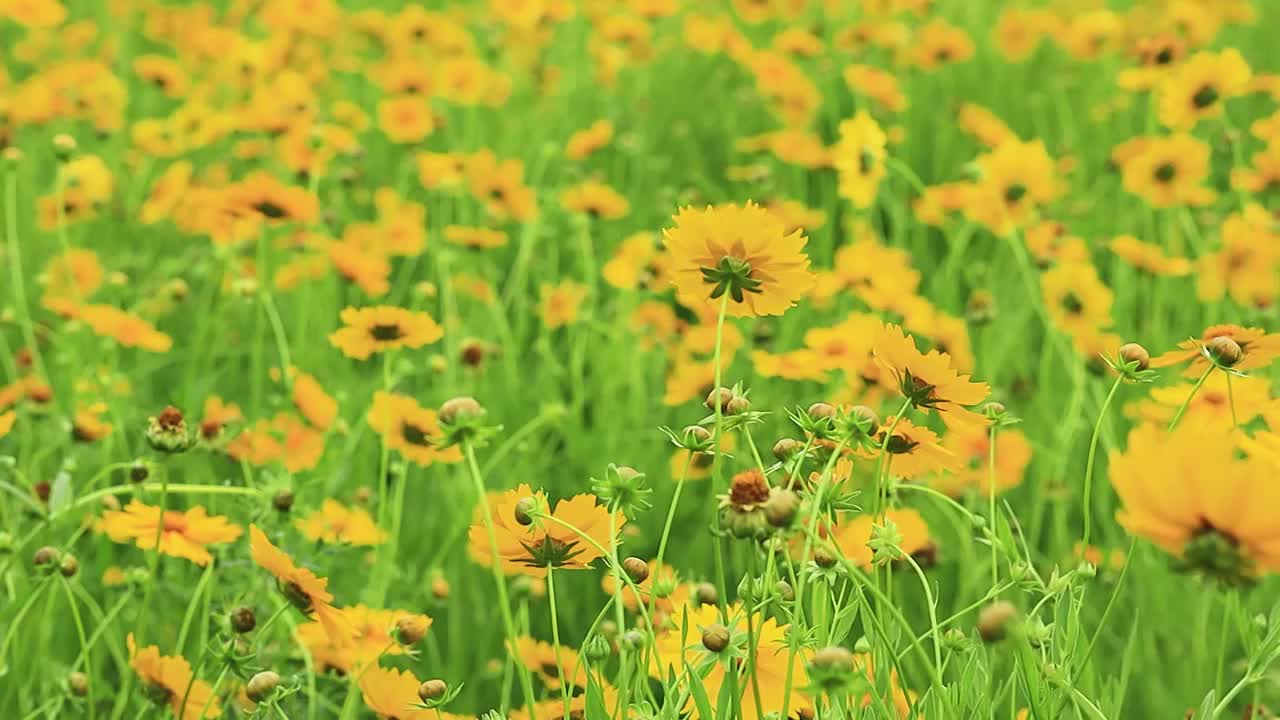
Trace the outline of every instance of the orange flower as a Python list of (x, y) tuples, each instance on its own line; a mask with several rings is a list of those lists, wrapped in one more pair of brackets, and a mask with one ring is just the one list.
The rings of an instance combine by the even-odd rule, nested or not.
[(378, 108), (379, 125), (390, 140), (395, 143), (408, 144), (420, 142), (435, 130), (435, 123), (431, 109), (425, 98), (412, 94), (406, 94), (380, 101)]
[[(178, 720), (196, 720), (221, 717), (223, 713), (212, 687), (204, 681), (195, 679), (189, 663), (182, 656), (162, 656), (157, 646), (149, 646), (138, 651), (134, 636), (131, 632), (127, 637), (130, 667), (147, 686), (148, 695), (169, 706)], [(201, 710), (207, 706), (202, 715)]]
[[(602, 556), (597, 546), (608, 548), (611, 542), (609, 535), (609, 513), (591, 494), (582, 494), (558, 502), (552, 516), (572, 526), (594, 540), (594, 544), (585, 540), (576, 532), (557, 522), (545, 520), (522, 526), (515, 516), (516, 506), (522, 499), (531, 498), (545, 510), (548, 506), (545, 494), (540, 491), (535, 493), (529, 485), (522, 484), (513, 490), (489, 493), (497, 539), (497, 548), (503, 571), (509, 574), (521, 573), (539, 578), (545, 577), (549, 567), (561, 569), (583, 569)], [(493, 560), (489, 537), (481, 515), (483, 508), (477, 506), (469, 534), (469, 548), (473, 559), (481, 565), (490, 566)], [(625, 514), (617, 512), (614, 520), (615, 528), (622, 528), (626, 522)]]
[(442, 435), (436, 411), (421, 406), (410, 397), (378, 391), (367, 414), (367, 420), (372, 428), (383, 436), (388, 448), (398, 451), (407, 459), (421, 466), (428, 466), (436, 462), (455, 463), (461, 460), (461, 450), (456, 446), (441, 449), (440, 444)]
[(434, 343), (442, 337), (444, 331), (428, 314), (390, 306), (377, 306), (365, 308), (346, 307), (340, 314), (344, 326), (329, 335), (330, 343), (337, 347), (347, 356), (364, 361), (374, 353), (407, 347), (415, 349), (427, 344)]
[(353, 545), (370, 546), (385, 543), (386, 533), (379, 528), (367, 510), (357, 507), (349, 508), (330, 498), (326, 498), (322, 503), (321, 508), (294, 522), (295, 526), (303, 536), (315, 542), (336, 543), (344, 543)]
[(540, 297), (539, 313), (548, 330), (570, 325), (577, 319), (581, 305), (588, 293), (585, 285), (571, 281), (564, 281), (554, 285), (545, 285), (540, 288)]
[(85, 305), (80, 308), (80, 317), (96, 335), (113, 339), (123, 346), (139, 348), (150, 352), (161, 353), (167, 352), (172, 346), (172, 339), (166, 334), (157, 330), (152, 324), (137, 316), (109, 305)]
[(298, 371), (295, 367), (289, 370), (294, 375), (292, 392), (293, 402), (301, 415), (314, 427), (320, 430), (330, 430), (338, 415), (338, 406), (336, 401), (328, 395), (318, 381), (312, 375)]
[(120, 511), (106, 511), (97, 528), (118, 543), (132, 541), (140, 548), (147, 550), (156, 548), (158, 536), (160, 553), (189, 560), (203, 567), (213, 559), (206, 546), (234, 542), (242, 533), (243, 529), (221, 516), (209, 516), (201, 505), (186, 511), (167, 510), (162, 513), (159, 507), (144, 504), (137, 500), (132, 500)]
[(923, 355), (917, 348), (914, 340), (897, 325), (887, 324), (875, 340), (874, 355), (877, 361), (898, 379), (900, 391), (915, 407), (935, 411), (946, 421), (952, 421), (962, 424), (987, 424), (986, 418), (966, 408), (984, 400), (990, 393), (989, 384), (972, 382), (969, 375), (961, 375), (953, 368), (950, 355), (934, 350)]
[(376, 609), (357, 604), (350, 607), (337, 609), (352, 630), (349, 642), (337, 643), (331, 638), (323, 625), (317, 622), (303, 623), (297, 629), (298, 639), (312, 655), (318, 665), (347, 673), (370, 664), (369, 671), (376, 667), (376, 660), (383, 655), (401, 655), (407, 652), (392, 636), (392, 630), (402, 621), (414, 623), (425, 632), (432, 624), (432, 619), (425, 615), (415, 614), (405, 610), (388, 610)]
[(364, 701), (383, 720), (434, 720), (436, 716), (435, 711), (416, 707), (421, 704), (417, 693), (422, 682), (411, 672), (385, 668), (373, 665), (362, 672), (358, 680)]
[(872, 567), (874, 552), (868, 544), (873, 535), (873, 525), (884, 525), (886, 521), (893, 521), (902, 540), (899, 546), (904, 553), (914, 556), (920, 553), (927, 553), (932, 551), (934, 544), (930, 537), (928, 526), (922, 516), (914, 509), (891, 509), (885, 512), (884, 521), (877, 522), (871, 515), (862, 514), (839, 526), (832, 534), (832, 539), (846, 558), (858, 566), (865, 568)]
[(1230, 366), (1232, 370), (1241, 372), (1265, 367), (1280, 356), (1280, 333), (1268, 333), (1260, 328), (1248, 328), (1230, 324), (1211, 326), (1204, 331), (1199, 339), (1188, 340), (1178, 344), (1177, 348), (1151, 359), (1150, 365), (1154, 368), (1168, 367), (1190, 361), (1185, 374), (1193, 377), (1205, 371), (1210, 361), (1204, 354), (1204, 348), (1217, 338), (1227, 338), (1233, 340), (1242, 352), (1239, 360)]
[(322, 625), (332, 641), (340, 645), (345, 645), (353, 635), (353, 629), (343, 614), (331, 604), (333, 596), (327, 589), (328, 580), (317, 576), (309, 570), (297, 567), (290, 556), (271, 543), (263, 532), (255, 525), (250, 525), (250, 541), (251, 555), (254, 562), (275, 577), (281, 591), (290, 602), (305, 614), (315, 617)]

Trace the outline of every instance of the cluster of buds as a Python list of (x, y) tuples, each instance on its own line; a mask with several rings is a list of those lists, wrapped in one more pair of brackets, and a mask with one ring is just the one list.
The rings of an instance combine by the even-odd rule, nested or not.
[(591, 479), (594, 494), (608, 506), (619, 509), (629, 516), (648, 510), (652, 506), (649, 497), (653, 491), (645, 486), (645, 475), (628, 466), (619, 466), (611, 463), (607, 468), (603, 479)]
[(771, 487), (763, 474), (758, 470), (752, 469), (737, 474), (732, 479), (729, 492), (719, 496), (719, 520), (722, 529), (737, 538), (763, 540), (777, 529), (791, 527), (799, 509), (801, 499), (792, 491), (785, 488)]
[(33, 556), (33, 565), (39, 570), (49, 573), (56, 571), (65, 577), (70, 578), (77, 574), (79, 567), (78, 561), (75, 556), (52, 546), (45, 546), (38, 549)]
[(820, 441), (841, 442), (850, 447), (874, 442), (874, 437), (880, 425), (880, 420), (876, 412), (868, 407), (859, 405), (848, 408), (840, 408), (824, 402), (819, 402), (811, 405), (806, 409), (789, 412), (790, 417), (800, 430)]
[(145, 437), (148, 444), (154, 449), (160, 452), (171, 453), (179, 453), (188, 450), (194, 443), (194, 439), (180, 410), (173, 406), (166, 406), (158, 416), (150, 417)]

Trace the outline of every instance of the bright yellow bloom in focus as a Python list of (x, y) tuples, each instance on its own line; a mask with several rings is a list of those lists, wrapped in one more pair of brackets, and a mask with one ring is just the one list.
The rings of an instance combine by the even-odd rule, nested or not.
[(234, 542), (243, 532), (241, 527), (220, 516), (209, 516), (203, 507), (197, 506), (187, 511), (165, 510), (161, 516), (160, 508), (133, 500), (120, 511), (106, 511), (97, 527), (116, 543), (133, 541), (139, 548), (146, 550), (155, 548), (159, 536), (159, 553), (189, 560), (203, 567), (213, 559), (207, 548), (208, 545)]
[(1243, 460), (1236, 456), (1236, 438), (1228, 425), (1216, 428), (1181, 426), (1172, 433), (1146, 424), (1130, 432), (1127, 450), (1111, 452), (1108, 474), (1124, 506), (1117, 514), (1118, 521), (1131, 533), (1146, 538), (1183, 562), (1188, 569), (1203, 571), (1230, 583), (1251, 578), (1260, 571), (1280, 572), (1280, 518), (1274, 511), (1280, 504), (1280, 485), (1273, 481), (1280, 467), (1262, 454)]
[[(222, 716), (222, 710), (211, 686), (202, 680), (195, 679), (190, 665), (186, 659), (180, 656), (161, 656), (158, 646), (149, 646), (138, 651), (134, 636), (131, 632), (127, 637), (130, 666), (145, 684), (148, 696), (161, 699), (180, 720), (199, 720), (203, 718), (217, 718)], [(208, 709), (202, 715), (201, 711), (207, 704)]]
[(290, 602), (305, 614), (315, 617), (322, 625), (332, 641), (340, 645), (345, 645), (353, 635), (353, 629), (340, 610), (332, 605), (333, 596), (327, 589), (328, 580), (317, 576), (309, 570), (296, 566), (290, 556), (274, 545), (256, 525), (250, 525), (250, 542), (251, 556), (254, 562), (276, 578), (281, 591)]
[[(740, 605), (729, 606), (727, 622), (723, 622), (717, 607), (711, 604), (689, 609), (686, 623), (683, 617), (675, 619), (676, 627), (658, 635), (649, 668), (650, 676), (657, 679), (666, 678), (669, 671), (679, 672), (686, 662), (696, 673), (710, 667), (701, 682), (709, 698), (718, 698), (726, 678), (725, 664), (720, 656), (705, 649), (700, 639), (705, 629), (715, 624), (723, 624), (731, 632), (728, 646), (741, 655), (748, 652), (746, 615)], [(739, 679), (741, 718), (754, 718), (781, 712), (786, 696), (788, 659), (792, 668), (791, 695), (785, 702), (793, 712), (813, 707), (811, 698), (801, 690), (809, 683), (805, 663), (811, 651), (801, 650), (792, 656), (787, 644), (788, 626), (779, 624), (775, 619), (756, 615), (752, 621), (757, 647), (753, 660), (760, 694), (760, 705), (756, 703), (754, 688), (744, 672)], [(692, 712), (690, 719), (700, 719), (691, 697), (683, 710)]]
[[(506, 574), (524, 574), (539, 578), (546, 577), (548, 567), (560, 569), (583, 569), (602, 556), (600, 548), (610, 548), (611, 540), (609, 533), (610, 522), (608, 509), (598, 504), (595, 495), (582, 494), (558, 502), (551, 516), (574, 527), (595, 542), (587, 541), (575, 531), (555, 521), (544, 519), (538, 520), (525, 527), (516, 518), (516, 506), (522, 499), (530, 498), (547, 513), (548, 502), (541, 490), (535, 493), (528, 484), (522, 484), (513, 490), (489, 493), (489, 503), (492, 509), (499, 559)], [(493, 556), (489, 536), (482, 515), (483, 509), (477, 506), (469, 534), (469, 547), (472, 558), (485, 567), (492, 566)], [(626, 516), (619, 511), (615, 516), (614, 527), (620, 529), (626, 524)]]
[(982, 402), (990, 393), (990, 385), (972, 382), (969, 375), (963, 375), (954, 370), (950, 355), (934, 350), (922, 354), (917, 348), (914, 339), (904, 333), (900, 326), (889, 324), (884, 326), (875, 341), (874, 355), (878, 363), (898, 379), (900, 392), (916, 407), (936, 412), (949, 423), (986, 425), (988, 420), (965, 407)]
[(664, 243), (671, 256), (671, 273), (679, 300), (694, 310), (717, 306), (722, 296), (728, 297), (727, 313), (735, 317), (781, 315), (801, 297), (813, 283), (808, 259), (802, 252), (807, 240), (799, 229), (787, 235), (781, 222), (760, 206), (749, 202), (745, 206), (725, 205), (702, 209), (684, 208), (674, 218), (676, 226), (664, 231)]
[(357, 507), (349, 508), (330, 498), (326, 498), (322, 503), (321, 508), (302, 518), (295, 521), (295, 526), (304, 537), (315, 542), (333, 543), (342, 543), (359, 546), (371, 546), (383, 543), (386, 539), (386, 533), (379, 528), (367, 510)]
[(330, 343), (341, 350), (347, 357), (362, 360), (369, 358), (373, 353), (408, 347), (415, 349), (437, 341), (443, 336), (443, 330), (428, 314), (391, 306), (379, 306), (364, 308), (346, 307), (339, 316), (345, 325), (329, 335)]
[(839, 126), (840, 140), (836, 147), (836, 168), (839, 174), (839, 194), (858, 208), (869, 208), (874, 201), (880, 184), (885, 175), (886, 135), (874, 119), (865, 111), (860, 111), (851, 119), (843, 121)]
[(1152, 368), (1168, 367), (1190, 361), (1190, 365), (1184, 373), (1188, 376), (1197, 376), (1204, 371), (1210, 361), (1203, 353), (1203, 348), (1217, 338), (1228, 338), (1234, 341), (1241, 351), (1240, 359), (1230, 366), (1232, 370), (1239, 372), (1264, 368), (1280, 357), (1280, 333), (1268, 333), (1262, 329), (1229, 324), (1209, 326), (1198, 339), (1188, 340), (1178, 344), (1177, 348), (1151, 359)]

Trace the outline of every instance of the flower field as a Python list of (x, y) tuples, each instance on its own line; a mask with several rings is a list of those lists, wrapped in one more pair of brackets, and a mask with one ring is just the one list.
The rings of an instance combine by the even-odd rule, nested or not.
[(381, 720), (1211, 720), (1275, 718), (1280, 711), (1280, 8), (1273, 0), (198, 0), (0, 0), (0, 718)]

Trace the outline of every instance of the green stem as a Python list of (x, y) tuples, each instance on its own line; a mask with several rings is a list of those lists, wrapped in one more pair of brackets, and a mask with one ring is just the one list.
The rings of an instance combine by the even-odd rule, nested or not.
[(1112, 385), (1109, 392), (1104, 401), (1093, 429), (1088, 453), (1083, 495), (1083, 514), (1084, 526), (1081, 553), (1085, 552), (1089, 545), (1092, 521), (1092, 503), (1091, 496), (1096, 452), (1103, 422), (1110, 405), (1117, 391), (1124, 379), (1124, 375), (1120, 374)]
[(547, 586), (552, 635), (557, 673), (560, 679), (560, 686), (564, 717), (569, 717), (570, 710), (569, 685), (573, 682), (574, 676), (565, 677), (561, 651), (561, 647), (554, 576), (554, 568), (548, 564), (547, 571)]
[(1216, 369), (1217, 365), (1211, 364), (1200, 377), (1195, 384), (1187, 397), (1180, 406), (1176, 412), (1168, 427), (1168, 431), (1171, 432), (1176, 428), (1191, 402), (1211, 373)]
[[(500, 554), (498, 548), (497, 536), (483, 478), (480, 473), (471, 441), (466, 439), (462, 445), (471, 478), (473, 482), (490, 546), (492, 563), (491, 567), (498, 594), (498, 604), (506, 635), (508, 650), (512, 658), (518, 657), (518, 638), (509, 603), (509, 597)], [(534, 712), (536, 700), (528, 668), (521, 663), (516, 663), (524, 698), (529, 712)]]
[(933, 678), (936, 688), (941, 690), (941, 682), (943, 671), (943, 664), (941, 654), (941, 638), (939, 634), (939, 625), (937, 617), (936, 602), (930, 585), (922, 569), (910, 554), (902, 553), (905, 560), (913, 569), (920, 581), (924, 593), (930, 620), (934, 657), (935, 672)]
[(95, 684), (91, 659), (89, 654), (90, 648), (82, 617), (75, 597), (72, 591), (70, 583), (66, 578), (62, 578), (61, 582), (71, 611), (73, 620), (81, 646), (82, 657), (84, 661), (86, 670), (88, 694), (88, 717), (93, 720), (97, 714)]

